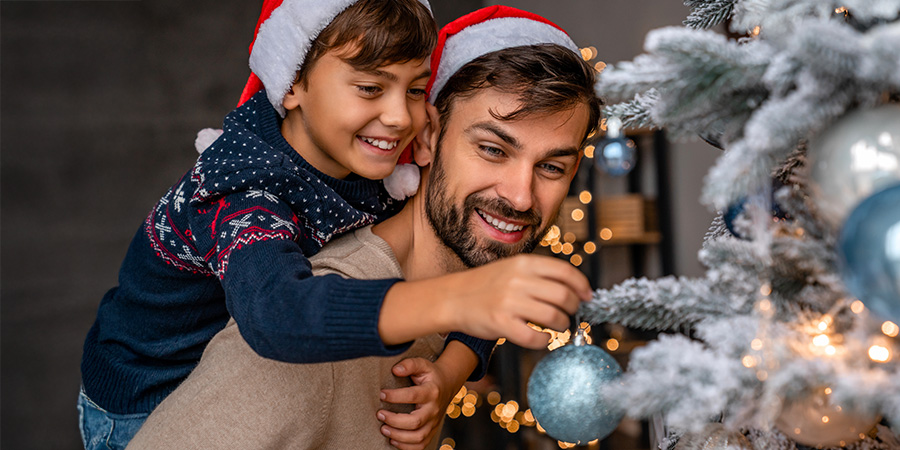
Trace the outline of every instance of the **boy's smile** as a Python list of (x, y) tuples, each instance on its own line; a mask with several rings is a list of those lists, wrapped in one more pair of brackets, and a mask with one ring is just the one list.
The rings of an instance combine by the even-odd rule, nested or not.
[(433, 158), (431, 166), (426, 191), (426, 212), (437, 235), (469, 267), (481, 265), (500, 258), (532, 250), (553, 223), (578, 166), (581, 142), (587, 128), (588, 116), (587, 107), (580, 105), (572, 109), (550, 114), (526, 116), (515, 120), (504, 120), (497, 118), (517, 109), (519, 104), (515, 95), (489, 88), (480, 90), (470, 97), (457, 99), (447, 121), (437, 137), (435, 131), (431, 142), (438, 140)]
[(287, 113), (281, 128), (286, 140), (311, 164), (325, 174), (337, 178), (344, 178), (351, 173), (370, 179), (381, 179), (390, 175), (402, 150), (408, 145), (425, 124), (425, 89), (430, 73), (426, 60), (416, 60), (386, 65), (370, 70), (359, 70), (342, 60), (342, 50), (325, 53), (309, 71), (306, 83), (299, 82), (285, 95), (284, 104)]

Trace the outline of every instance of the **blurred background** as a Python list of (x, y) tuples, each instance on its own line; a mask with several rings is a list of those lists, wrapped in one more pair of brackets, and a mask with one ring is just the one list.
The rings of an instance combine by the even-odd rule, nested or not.
[[(247, 50), (259, 12), (261, 1), (17, 1), (1, 0), (0, 5), (0, 273), (0, 448), (74, 450), (81, 448), (75, 405), (80, 379), (81, 346), (103, 293), (116, 284), (118, 268), (131, 237), (154, 203), (197, 159), (193, 141), (199, 128), (217, 127), (236, 103), (248, 75)], [(608, 287), (632, 276), (701, 275), (696, 255), (713, 215), (698, 203), (702, 178), (720, 151), (702, 142), (668, 142), (664, 133), (638, 129), (629, 136), (637, 145), (637, 166), (625, 176), (590, 171), (593, 161), (586, 159), (561, 216), (558, 232), (539, 251), (565, 258), (583, 269), (596, 287)], [(547, 449), (565, 447), (529, 424), (525, 387), (531, 368), (546, 352), (526, 351), (507, 343), (498, 347), (488, 378), (456, 398), (441, 440), (446, 449)], [(645, 34), (652, 29), (680, 24), (689, 11), (679, 0), (512, 0), (502, 3), (541, 14), (565, 28), (592, 64), (631, 60), (641, 52)], [(626, 365), (628, 351), (650, 337), (606, 325), (591, 331), (594, 340)], [(650, 449), (648, 424), (624, 420), (612, 437), (584, 448)], [(469, 0), (431, 0), (439, 25), (493, 2)], [(565, 342), (560, 335), (551, 346)]]

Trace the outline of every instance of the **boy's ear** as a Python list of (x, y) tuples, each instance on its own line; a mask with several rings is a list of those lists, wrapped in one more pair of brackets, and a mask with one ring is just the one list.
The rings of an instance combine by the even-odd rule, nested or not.
[(426, 124), (414, 140), (413, 149), (413, 156), (416, 163), (419, 167), (424, 167), (430, 164), (433, 160), (441, 125), (439, 121), (439, 115), (436, 107), (427, 102), (426, 105), (427, 120)]
[(301, 98), (300, 98), (303, 88), (299, 82), (295, 82), (295, 83), (291, 85), (288, 91), (284, 96), (282, 100), (282, 105), (286, 111), (289, 111), (299, 107)]

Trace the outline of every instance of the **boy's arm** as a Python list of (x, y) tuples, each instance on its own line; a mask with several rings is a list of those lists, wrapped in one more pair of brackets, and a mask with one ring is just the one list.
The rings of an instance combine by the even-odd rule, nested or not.
[(394, 389), (386, 389), (382, 391), (382, 398), (385, 402), (415, 404), (416, 408), (408, 414), (396, 413), (385, 410), (377, 411), (378, 418), (386, 424), (381, 427), (382, 434), (390, 438), (392, 445), (402, 450), (417, 450), (426, 447), (439, 433), (442, 419), (450, 402), (479, 363), (479, 358), (470, 348), (458, 341), (450, 341), (434, 364), (422, 358), (411, 358), (401, 361), (393, 367), (392, 371), (397, 376), (410, 377), (414, 384), (410, 387)]
[(452, 332), (447, 336), (448, 347), (453, 341), (462, 344), (469, 349), (471, 354), (477, 358), (477, 363), (473, 370), (468, 375), (467, 381), (478, 381), (486, 374), (489, 362), (496, 345), (497, 340), (489, 340), (473, 337), (463, 333), (457, 332)]
[(238, 324), (241, 334), (253, 350), (264, 357), (290, 363), (307, 363), (336, 361), (368, 356), (388, 356), (400, 354), (409, 348), (409, 341), (386, 345), (379, 336), (377, 326), (381, 305), (386, 292), (399, 279), (369, 280), (346, 279), (334, 274), (314, 276), (309, 262), (294, 242), (286, 239), (274, 239), (253, 243), (231, 253), (228, 270), (222, 280), (229, 312)]
[(397, 283), (390, 287), (382, 305), (378, 325), (379, 335), (387, 345), (405, 342), (430, 333), (459, 331), (478, 338), (491, 340), (503, 337), (520, 346), (535, 349), (543, 348), (547, 342), (547, 335), (530, 328), (529, 322), (560, 331), (568, 329), (571, 315), (575, 313), (580, 302), (590, 300), (592, 293), (585, 275), (567, 262), (551, 257), (531, 255), (519, 255), (493, 262), (483, 266), (431, 279)]

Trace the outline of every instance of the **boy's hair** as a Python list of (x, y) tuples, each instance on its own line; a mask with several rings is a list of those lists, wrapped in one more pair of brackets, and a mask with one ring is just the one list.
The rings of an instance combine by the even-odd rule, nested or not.
[(520, 103), (519, 109), (503, 116), (491, 111), (494, 117), (501, 120), (515, 120), (532, 114), (550, 114), (567, 110), (583, 103), (589, 107), (589, 119), (588, 128), (582, 142), (586, 144), (588, 137), (598, 128), (603, 102), (594, 92), (596, 77), (595, 70), (571, 50), (556, 44), (539, 44), (506, 48), (483, 55), (469, 62), (451, 76), (436, 98), (435, 105), (440, 115), (441, 123), (447, 123), (455, 99), (472, 96), (480, 89), (492, 87), (511, 94), (516, 94)]
[(314, 40), (298, 73), (298, 80), (306, 86), (308, 74), (319, 58), (329, 51), (341, 49), (351, 43), (353, 52), (344, 53), (337, 56), (357, 70), (371, 70), (385, 65), (427, 58), (433, 50), (437, 41), (437, 26), (428, 8), (418, 0), (360, 0), (339, 14)]

